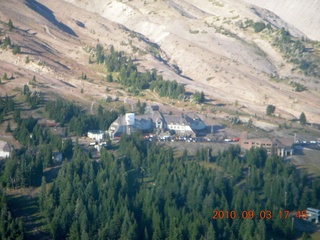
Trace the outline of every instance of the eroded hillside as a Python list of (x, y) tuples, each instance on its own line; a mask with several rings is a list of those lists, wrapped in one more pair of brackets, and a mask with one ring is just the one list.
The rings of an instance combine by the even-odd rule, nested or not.
[(261, 0), (245, 0), (245, 1), (255, 5), (269, 10), (280, 16), (284, 20), (298, 29), (311, 39), (316, 40), (320, 40), (320, 15), (318, 14), (320, 10), (320, 5), (319, 1), (315, 0), (306, 0), (302, 1), (298, 0), (283, 0), (279, 1), (271, 0), (267, 1)]
[[(251, 114), (264, 113), (267, 105), (272, 104), (276, 106), (276, 113), (289, 119), (297, 118), (303, 110), (311, 122), (319, 122), (320, 106), (318, 71), (315, 67), (306, 76), (300, 62), (305, 59), (309, 61), (308, 54), (316, 61), (318, 42), (302, 42), (305, 47), (301, 50), (295, 48), (291, 50), (291, 45), (302, 37), (311, 37), (310, 32), (304, 31), (298, 24), (297, 27), (275, 10), (277, 15), (244, 2), (225, 0), (216, 1), (200, 0), (139, 1), (61, 0), (56, 1), (38, 0), (27, 0), (22, 2), (11, 0), (6, 0), (1, 9), (1, 21), (6, 22), (10, 17), (21, 32), (13, 32), (13, 40), (21, 44), (23, 54), (30, 54), (34, 68), (24, 62), (24, 57), (17, 58), (7, 51), (3, 51), (0, 58), (2, 62), (2, 72), (11, 67), (16, 70), (22, 67), (26, 83), (36, 71), (40, 80), (54, 82), (47, 85), (55, 91), (65, 90), (67, 95), (73, 94), (78, 98), (84, 98), (79, 93), (81, 88), (85, 88), (89, 98), (105, 97), (104, 91), (96, 84), (79, 80), (79, 76), (82, 71), (90, 72), (92, 78), (103, 78), (103, 71), (93, 71), (88, 65), (88, 56), (87, 47), (100, 43), (107, 48), (112, 45), (134, 57), (142, 68), (149, 69), (156, 68), (167, 79), (174, 79), (186, 85), (188, 91), (204, 91), (206, 95), (216, 103), (226, 103), (244, 106), (241, 110)], [(288, 45), (282, 45), (274, 40), (282, 36), (281, 27), (288, 29), (293, 36)], [(268, 21), (274, 24), (256, 32), (253, 24), (263, 21), (267, 27)], [(303, 91), (295, 91), (295, 82), (304, 85)], [(38, 60), (44, 60), (48, 64), (39, 67)], [(291, 55), (283, 58), (288, 47)]]

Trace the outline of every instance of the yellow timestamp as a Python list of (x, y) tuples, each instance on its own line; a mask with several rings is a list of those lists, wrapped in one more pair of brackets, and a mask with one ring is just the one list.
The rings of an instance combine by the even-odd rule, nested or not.
[[(238, 212), (234, 210), (213, 210), (213, 212), (212, 219), (216, 220), (221, 219), (232, 219), (230, 220), (239, 219), (263, 219), (270, 220), (277, 215), (278, 215), (280, 219), (288, 219), (290, 214), (290, 210), (279, 210), (279, 211), (275, 213), (270, 210), (261, 210), (258, 212), (253, 211), (255, 210), (245, 210)], [(303, 216), (306, 216), (305, 211), (297, 211), (300, 213), (296, 216), (299, 218)]]

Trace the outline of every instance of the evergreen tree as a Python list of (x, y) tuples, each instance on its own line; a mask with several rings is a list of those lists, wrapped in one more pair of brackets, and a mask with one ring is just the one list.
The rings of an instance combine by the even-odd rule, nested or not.
[(307, 240), (312, 239), (307, 233), (303, 232), (301, 240)]
[(5, 37), (4, 41), (3, 45), (4, 43), (4, 47), (12, 46), (11, 45), (11, 41), (10, 37)]
[(63, 143), (62, 152), (64, 157), (68, 159), (71, 159), (73, 154), (73, 144), (71, 138), (67, 138)]
[(273, 105), (268, 105), (266, 109), (266, 113), (267, 115), (271, 115), (274, 114), (276, 107)]
[(109, 82), (113, 82), (113, 78), (111, 74), (108, 74), (106, 77), (106, 81)]
[(39, 207), (41, 211), (44, 210), (45, 203), (46, 197), (46, 181), (44, 176), (43, 176), (41, 181), (41, 185), (39, 197)]
[(21, 47), (18, 45), (14, 45), (13, 49), (12, 50), (12, 51), (14, 55), (22, 53), (21, 52)]
[(19, 109), (15, 109), (13, 115), (13, 119), (15, 123), (19, 123), (21, 119), (20, 116), (20, 110)]
[(205, 96), (203, 91), (199, 92), (195, 92), (193, 95), (193, 101), (196, 103), (204, 103), (205, 99)]
[(6, 72), (5, 72), (2, 78), (4, 80), (8, 80), (8, 77)]
[(5, 132), (7, 133), (11, 133), (12, 132), (10, 124), (10, 120), (7, 124), (7, 126)]
[(14, 27), (11, 19), (9, 19), (8, 23), (9, 31), (12, 31)]
[(102, 116), (103, 114), (103, 108), (99, 103), (98, 110), (98, 116)]
[(303, 190), (299, 205), (299, 209), (305, 210), (305, 208), (306, 210), (308, 206), (309, 208), (310, 196), (310, 192), (308, 188), (306, 186)]
[(301, 125), (305, 125), (307, 121), (306, 118), (305, 114), (303, 113), (305, 112), (302, 112), (299, 118), (300, 123)]

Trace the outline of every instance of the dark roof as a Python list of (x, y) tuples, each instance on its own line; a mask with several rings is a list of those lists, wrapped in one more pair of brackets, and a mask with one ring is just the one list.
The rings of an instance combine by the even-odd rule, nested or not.
[(4, 151), (5, 152), (11, 152), (11, 149), (10, 145), (6, 142), (0, 140), (0, 150)]

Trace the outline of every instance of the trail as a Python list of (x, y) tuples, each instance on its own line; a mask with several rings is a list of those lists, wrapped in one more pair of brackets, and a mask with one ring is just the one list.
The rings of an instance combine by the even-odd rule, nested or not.
[(51, 33), (47, 25), (44, 25), (45, 32), (53, 38), (55, 39), (59, 39)]
[(93, 107), (96, 102), (94, 101), (96, 100), (94, 100), (91, 105), (90, 112), (91, 110), (91, 114), (93, 114)]

